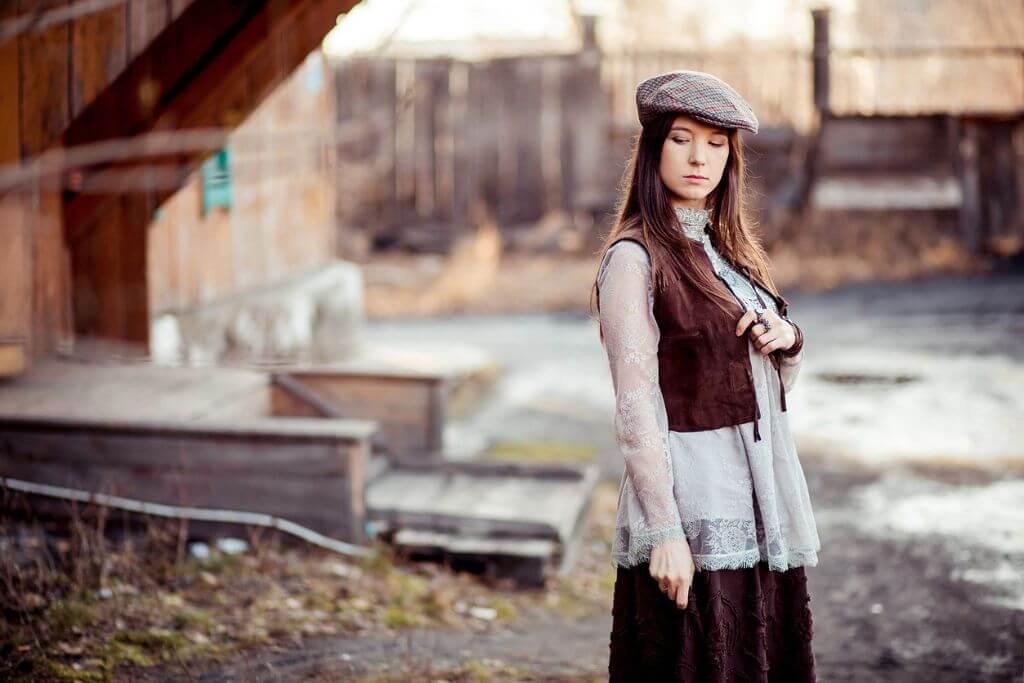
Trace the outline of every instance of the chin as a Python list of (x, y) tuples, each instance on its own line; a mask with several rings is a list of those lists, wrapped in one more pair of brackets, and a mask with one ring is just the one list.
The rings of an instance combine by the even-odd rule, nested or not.
[(710, 193), (691, 186), (680, 188), (675, 192), (681, 198), (689, 200), (697, 200), (706, 198)]

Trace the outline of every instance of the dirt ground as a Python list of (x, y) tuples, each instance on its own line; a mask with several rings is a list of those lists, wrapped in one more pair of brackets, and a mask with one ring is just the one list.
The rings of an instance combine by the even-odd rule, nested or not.
[[(819, 566), (808, 569), (819, 677), (823, 681), (878, 681), (935, 683), (979, 681), (1020, 681), (1024, 670), (1024, 612), (984, 603), (984, 590), (956, 579), (956, 565), (947, 546), (939, 541), (909, 543), (883, 540), (860, 533), (848, 520), (859, 511), (849, 492), (877, 481), (880, 474), (853, 466), (830, 463), (827, 454), (804, 453), (802, 457), (816, 509), (824, 550)], [(609, 599), (605, 610), (596, 605), (592, 613), (572, 619), (541, 607), (509, 623), (494, 624), (480, 630), (411, 629), (397, 634), (307, 640), (302, 648), (283, 652), (265, 652), (198, 675), (196, 679), (208, 683), (244, 680), (287, 681), (310, 680), (427, 680), (427, 675), (446, 680), (507, 680), (576, 681), (606, 680), (607, 646), (611, 620)], [(966, 473), (959, 476), (975, 483), (980, 475)], [(902, 476), (912, 478), (926, 475), (907, 471)]]
[[(869, 349), (868, 359), (882, 367), (895, 353), (909, 354), (940, 366), (964, 362), (975, 386), (949, 403), (934, 406), (951, 430), (933, 445), (916, 407), (902, 406), (904, 427), (924, 450), (864, 455), (828, 445), (869, 433), (861, 414), (840, 415), (847, 431), (795, 419), (797, 440), (823, 546), (818, 567), (808, 568), (819, 676), (821, 681), (965, 682), (1024, 681), (1024, 495), (1024, 450), (984, 458), (985, 440), (963, 441), (958, 428), (974, 434), (1020, 434), (1019, 403), (983, 415), (987, 425), (959, 419), (957, 410), (997, 391), (986, 373), (1024, 369), (1024, 272), (1011, 270), (996, 277), (920, 279), (898, 284), (868, 283), (826, 292), (803, 292), (793, 297), (794, 306), (808, 322), (809, 347), (821, 361), (807, 363), (793, 396), (794, 418), (837, 391), (844, 401), (882, 405), (901, 396), (902, 386), (830, 389), (829, 367), (847, 346)], [(470, 343), (486, 347), (505, 367), (492, 399), (452, 428), (452, 438), (466, 438), (467, 431), (491, 441), (571, 444), (593, 448), (605, 478), (591, 513), (586, 567), (597, 567), (607, 560), (607, 543), (621, 463), (610, 429), (605, 368), (588, 320), (579, 315), (477, 316), (381, 322), (371, 327), (370, 340), (409, 337), (419, 346)], [(592, 609), (572, 617), (539, 605), (511, 621), (482, 624), (479, 630), (409, 629), (396, 636), (326, 637), (285, 652), (267, 652), (203, 674), (198, 680), (604, 680), (607, 663), (611, 592), (608, 580), (594, 584)], [(940, 374), (919, 380), (943, 395), (950, 377)], [(890, 524), (880, 511), (899, 504), (900, 524)], [(913, 516), (926, 516), (924, 533), (912, 526)], [(879, 443), (901, 439), (899, 424)], [(961, 440), (968, 445), (957, 457), (946, 457)], [(993, 372), (984, 364), (995, 361), (1006, 363)], [(938, 501), (938, 514), (925, 504)]]

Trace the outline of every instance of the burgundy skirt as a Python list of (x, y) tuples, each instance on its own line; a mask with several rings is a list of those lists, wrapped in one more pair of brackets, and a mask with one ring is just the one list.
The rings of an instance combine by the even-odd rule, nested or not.
[(725, 683), (739, 681), (800, 683), (816, 681), (815, 662), (812, 646), (813, 624), (805, 570), (799, 566), (783, 572), (771, 571), (763, 560), (756, 567), (695, 572), (686, 609), (680, 609), (662, 592), (650, 574), (648, 562), (629, 568), (618, 567), (613, 600), (609, 668), (610, 682), (638, 681), (707, 682)]

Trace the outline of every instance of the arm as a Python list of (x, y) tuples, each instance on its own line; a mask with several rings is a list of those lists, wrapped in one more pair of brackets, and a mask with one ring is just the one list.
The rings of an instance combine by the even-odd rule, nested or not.
[(614, 385), (616, 408), (615, 426), (617, 443), (623, 455), (627, 474), (636, 494), (643, 518), (640, 528), (633, 530), (642, 546), (652, 548), (668, 538), (685, 538), (673, 489), (674, 482), (671, 457), (668, 446), (668, 420), (659, 383), (657, 353), (660, 334), (653, 312), (649, 259), (644, 248), (634, 242), (624, 241), (616, 244), (607, 253), (598, 274), (600, 327)]

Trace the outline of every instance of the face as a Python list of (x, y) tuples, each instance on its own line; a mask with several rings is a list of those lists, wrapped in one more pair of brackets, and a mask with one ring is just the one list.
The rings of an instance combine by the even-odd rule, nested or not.
[(717, 187), (723, 175), (729, 154), (728, 130), (708, 125), (685, 115), (679, 115), (674, 121), (663, 145), (659, 170), (662, 181), (668, 190), (674, 207), (704, 208), (707, 196)]

